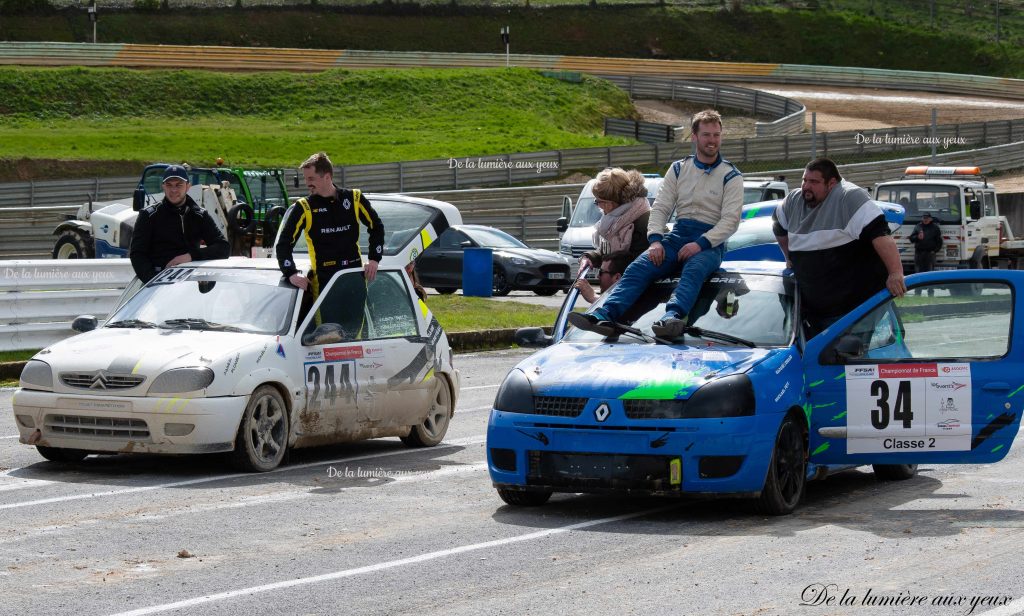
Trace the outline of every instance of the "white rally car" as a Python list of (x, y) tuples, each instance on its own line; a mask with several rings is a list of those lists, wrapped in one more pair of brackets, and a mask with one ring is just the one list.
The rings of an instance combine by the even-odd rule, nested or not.
[[(104, 326), (44, 348), (27, 363), (12, 402), (21, 442), (33, 445), (49, 461), (76, 462), (93, 453), (192, 453), (231, 452), (232, 461), (244, 470), (267, 471), (279, 466), (287, 449), (397, 435), (408, 446), (432, 446), (442, 441), (454, 411), (460, 381), (445, 334), (425, 303), (417, 298), (403, 266), (461, 217), (452, 204), (390, 195), (371, 197), (386, 229), (384, 255), (375, 280), (366, 285), (359, 269), (333, 277), (316, 302), (282, 279), (276, 260), (239, 258), (186, 264), (165, 270), (140, 289), (129, 288)], [(96, 319), (79, 317), (75, 329), (91, 330)]]

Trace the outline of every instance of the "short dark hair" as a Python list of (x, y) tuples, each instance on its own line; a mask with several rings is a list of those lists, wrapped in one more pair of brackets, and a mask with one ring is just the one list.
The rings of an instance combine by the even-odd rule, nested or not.
[(721, 128), (722, 124), (722, 119), (720, 113), (713, 109), (706, 109), (697, 113), (692, 117), (691, 126), (691, 131), (694, 135), (698, 132), (700, 123), (717, 123)]
[(823, 158), (817, 158), (808, 163), (804, 170), (822, 173), (822, 177), (826, 182), (832, 179), (840, 182), (842, 178), (836, 165), (831, 159), (822, 157)]
[(319, 152), (312, 155), (308, 158), (300, 165), (300, 169), (312, 168), (318, 175), (333, 174), (333, 165), (327, 154), (324, 152)]
[(623, 274), (627, 266), (633, 261), (631, 254), (627, 251), (621, 250), (602, 255), (602, 264), (608, 261), (609, 265), (607, 271), (610, 275)]

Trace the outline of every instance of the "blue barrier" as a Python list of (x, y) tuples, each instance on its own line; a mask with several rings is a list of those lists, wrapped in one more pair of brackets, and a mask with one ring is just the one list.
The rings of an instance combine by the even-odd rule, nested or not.
[(493, 289), (493, 265), (492, 248), (468, 248), (464, 250), (462, 287), (464, 296), (491, 297)]

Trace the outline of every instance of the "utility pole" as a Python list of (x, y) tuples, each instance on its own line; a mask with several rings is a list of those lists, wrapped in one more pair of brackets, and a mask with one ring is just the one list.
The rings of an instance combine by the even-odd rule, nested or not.
[(98, 19), (97, 12), (96, 0), (91, 0), (90, 4), (89, 4), (87, 9), (89, 16), (90, 21), (92, 22), (93, 36), (93, 44), (97, 43), (97, 23)]
[(502, 39), (505, 45), (506, 49), (506, 68), (509, 68), (509, 61), (510, 39), (510, 30), (509, 26), (503, 26), (500, 31)]

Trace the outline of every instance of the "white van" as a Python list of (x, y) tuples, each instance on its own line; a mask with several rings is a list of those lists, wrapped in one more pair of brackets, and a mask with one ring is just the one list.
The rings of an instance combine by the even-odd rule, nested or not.
[[(574, 207), (571, 197), (564, 195), (562, 215), (557, 221), (556, 226), (560, 234), (559, 253), (569, 259), (573, 278), (577, 275), (579, 258), (586, 252), (594, 249), (593, 238), (595, 227), (602, 214), (596, 204), (593, 189), (596, 180), (592, 179), (583, 188)], [(657, 175), (644, 174), (648, 201), (652, 206), (663, 179)], [(596, 279), (596, 271), (587, 278)]]

